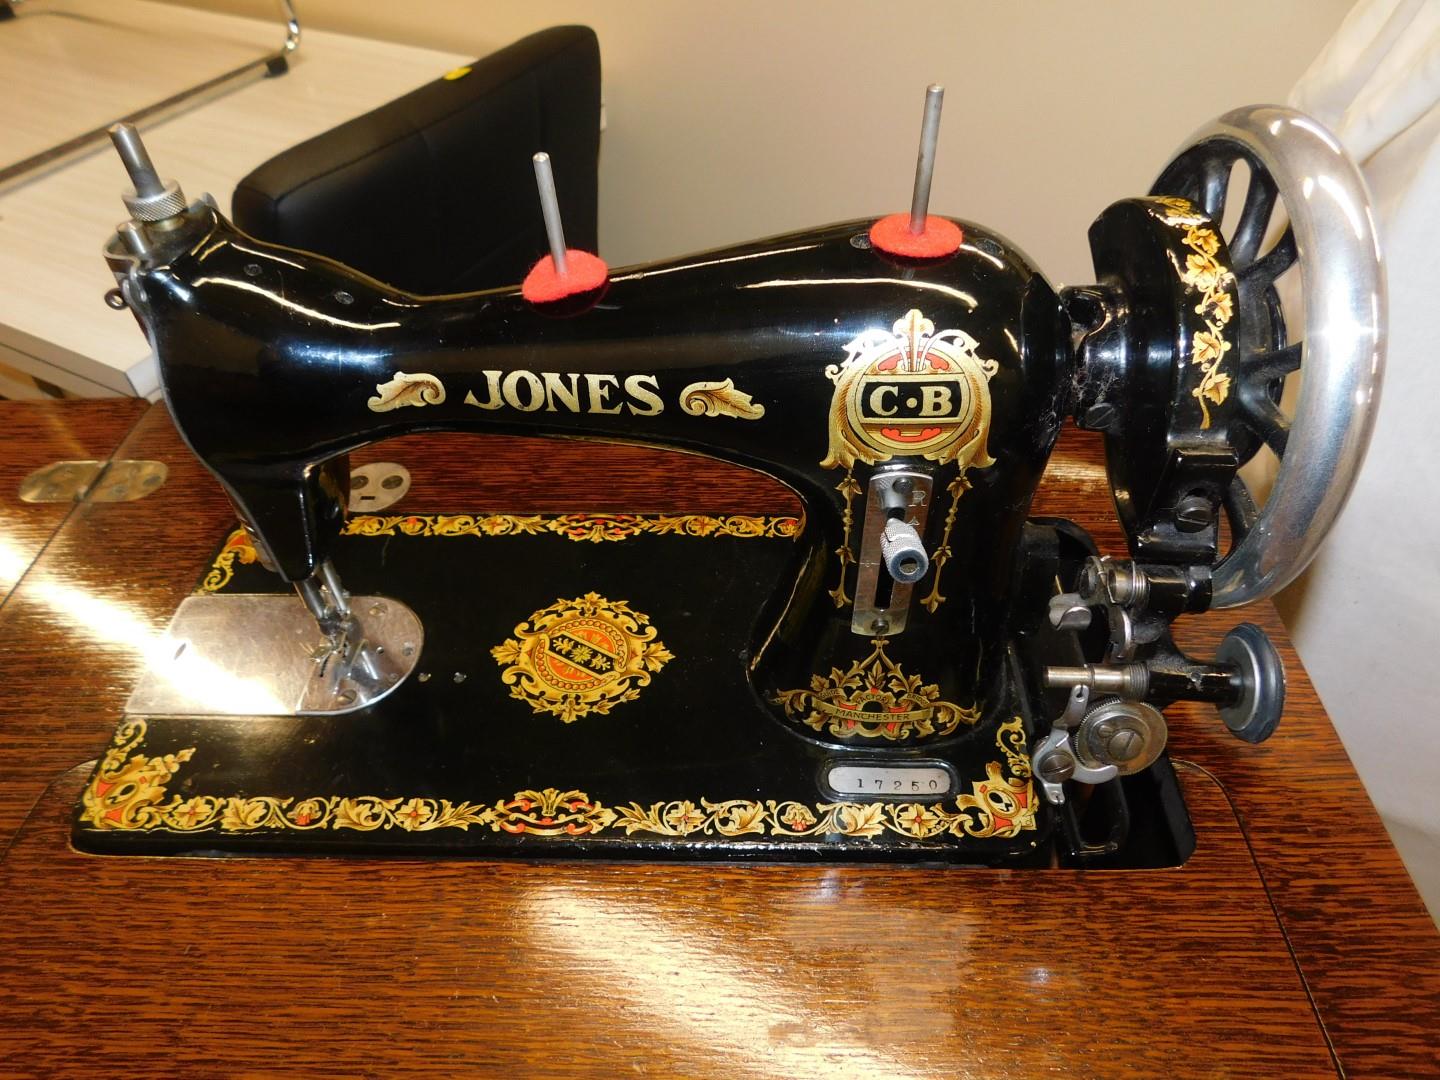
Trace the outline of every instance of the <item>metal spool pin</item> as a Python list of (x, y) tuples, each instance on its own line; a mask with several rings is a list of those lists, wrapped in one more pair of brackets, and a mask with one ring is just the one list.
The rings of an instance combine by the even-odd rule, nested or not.
[(537, 152), (532, 159), (548, 242), (557, 275), (563, 276), (567, 273), (566, 246), (550, 158), (547, 152)]
[(909, 232), (918, 236), (925, 231), (928, 215), (928, 207), (933, 176), (944, 90), (940, 84), (933, 84), (927, 87), (909, 225)]

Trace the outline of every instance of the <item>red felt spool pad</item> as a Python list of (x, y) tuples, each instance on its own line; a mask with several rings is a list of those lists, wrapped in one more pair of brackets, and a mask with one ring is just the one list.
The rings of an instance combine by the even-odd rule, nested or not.
[(871, 228), (869, 237), (873, 247), (893, 256), (920, 259), (931, 259), (951, 256), (960, 248), (963, 238), (962, 229), (952, 221), (933, 215), (927, 216), (925, 229), (918, 235), (910, 231), (910, 214), (896, 213), (878, 220)]
[(557, 274), (552, 256), (548, 255), (539, 260), (531, 270), (522, 284), (522, 296), (531, 303), (550, 303), (597, 289), (608, 280), (608, 268), (605, 262), (595, 255), (575, 249), (566, 249), (567, 272), (563, 275)]

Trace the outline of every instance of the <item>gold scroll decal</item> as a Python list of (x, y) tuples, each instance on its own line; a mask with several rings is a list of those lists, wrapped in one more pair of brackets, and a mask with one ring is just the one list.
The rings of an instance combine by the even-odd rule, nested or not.
[(255, 833), (265, 831), (422, 831), (480, 828), (536, 839), (572, 839), (622, 832), (627, 836), (813, 837), (831, 835), (865, 838), (891, 833), (912, 839), (1010, 838), (1037, 828), (1037, 808), (1022, 722), (1018, 716), (1000, 726), (995, 743), (1006, 760), (987, 762), (984, 775), (949, 803), (855, 802), (692, 798), (609, 806), (577, 789), (540, 788), (521, 791), (494, 801), (455, 801), (430, 797), (357, 795), (171, 795), (167, 786), (196, 753), (194, 746), (154, 757), (141, 753), (147, 732), (146, 720), (133, 718), (123, 723), (83, 794), (82, 822), (98, 831)]
[(750, 395), (736, 388), (731, 378), (718, 382), (695, 382), (686, 386), (680, 396), (681, 409), (688, 415), (709, 417), (724, 416), (747, 420), (758, 420), (765, 415), (764, 405), (754, 403)]
[(980, 719), (980, 709), (942, 701), (938, 685), (925, 683), (920, 675), (908, 675), (885, 652), (886, 638), (874, 638), (870, 655), (853, 663), (848, 670), (832, 669), (828, 676), (814, 675), (808, 688), (780, 691), (775, 698), (787, 716), (817, 731), (826, 731), (837, 737), (883, 738), (894, 741), (914, 736), (948, 736), (962, 724), (973, 725)]
[(408, 406), (419, 407), (442, 404), (447, 396), (442, 382), (437, 376), (426, 373), (411, 373), (397, 372), (393, 378), (376, 386), (377, 395), (367, 400), (367, 407), (374, 412), (385, 412)]
[[(643, 535), (694, 538), (793, 539), (800, 534), (801, 520), (793, 516), (709, 515), (564, 514), (555, 516), (498, 514), (438, 514), (356, 515), (348, 517), (341, 535), (364, 537), (397, 536), (451, 538), (490, 538), (553, 535), (575, 542), (619, 542)], [(259, 556), (246, 530), (242, 526), (231, 533), (205, 576), (199, 592), (217, 592), (231, 582), (236, 565), (255, 564)]]
[(606, 715), (613, 707), (634, 699), (673, 656), (658, 638), (649, 618), (622, 601), (610, 601), (593, 592), (577, 599), (558, 600), (515, 627), (515, 636), (490, 650), (513, 697), (529, 704), (536, 714), (554, 714), (567, 724), (592, 713)]

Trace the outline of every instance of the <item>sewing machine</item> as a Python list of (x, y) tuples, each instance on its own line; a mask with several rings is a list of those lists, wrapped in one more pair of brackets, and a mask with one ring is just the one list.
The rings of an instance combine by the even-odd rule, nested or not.
[[(546, 162), (536, 163), (552, 246), (523, 287), (461, 296), (411, 296), (319, 257), (254, 241), (157, 174), (132, 128), (113, 133), (134, 186), (105, 257), (159, 360), (166, 399), (184, 439), (231, 496), (241, 522), (175, 615), (78, 807), (73, 840), (83, 850), (112, 853), (408, 851), (492, 856), (954, 862), (1011, 866), (1180, 864), (1194, 842), (1166, 755), (1165, 705), (1202, 700), (1240, 740), (1262, 742), (1284, 717), (1284, 667), (1260, 629), (1240, 622), (1212, 658), (1182, 654), (1168, 630), (1180, 615), (1261, 601), (1301, 573), (1343, 504), (1367, 443), (1383, 366), (1384, 282), (1363, 182), (1330, 133), (1278, 106), (1236, 110), (1195, 134), (1145, 196), (1114, 202), (1090, 228), (1097, 284), (1056, 289), (1003, 235), (927, 212), (940, 100), (931, 88), (910, 214), (849, 222), (617, 272), (564, 245)], [(501, 432), (632, 443), (718, 458), (771, 475), (797, 493), (803, 515), (533, 515), (485, 505), (426, 515), (378, 512), (407, 483), (403, 471), (350, 473), (348, 452), (397, 435), (426, 431)], [(1105, 435), (1109, 475), (1131, 557), (1101, 558), (1082, 529), (1026, 513), (1065, 418)], [(1238, 470), (1268, 447), (1281, 461), (1270, 495), (1258, 508)], [(1289, 317), (1276, 282), (1293, 269), (1304, 317)], [(1304, 370), (1292, 423), (1280, 406), (1287, 375)], [(1244, 193), (1229, 193), (1235, 163), (1249, 167)], [(485, 440), (474, 441), (473, 468), (485, 469)]]

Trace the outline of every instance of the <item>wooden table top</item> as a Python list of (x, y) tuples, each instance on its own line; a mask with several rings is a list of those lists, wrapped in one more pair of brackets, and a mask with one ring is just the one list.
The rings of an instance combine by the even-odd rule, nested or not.
[[(160, 491), (135, 503), (83, 504), (64, 522), (0, 612), (7, 694), (0, 696), (0, 886), (9, 915), (0, 936), (0, 1074), (23, 1076), (147, 1072), (169, 1075), (619, 1074), (709, 1076), (1433, 1076), (1440, 1072), (1440, 941), (1269, 605), (1243, 613), (1275, 636), (1290, 670), (1289, 708), (1278, 734), (1261, 748), (1238, 743), (1205, 708), (1171, 708), (1171, 748), (1198, 833), (1198, 851), (1182, 869), (1146, 871), (1002, 871), (850, 866), (595, 865), (401, 860), (92, 858), (68, 848), (69, 816), (92, 759), (102, 750), (152, 641), (234, 520), (222, 494), (180, 443), (162, 406), (147, 411), (117, 453), (167, 461), (171, 477)], [(750, 473), (678, 454), (495, 438), (456, 435), (399, 439), (355, 457), (403, 461), (414, 475), (407, 510), (793, 512), (789, 493)], [(1120, 552), (1095, 440), (1069, 432), (1053, 460), (1034, 513), (1070, 516), (1092, 528), (1103, 549)], [(1192, 621), (1181, 642), (1203, 655), (1235, 619), (1211, 614)], [(27, 436), (9, 429), (5, 458), (29, 455)]]
[(72, 502), (28, 503), (19, 498), (19, 486), (32, 471), (58, 461), (106, 459), (148, 407), (145, 402), (134, 399), (77, 402), (60, 407), (0, 401), (0, 438), (7, 450), (0, 454), (0, 607), (6, 600), (15, 584), (76, 505)]

